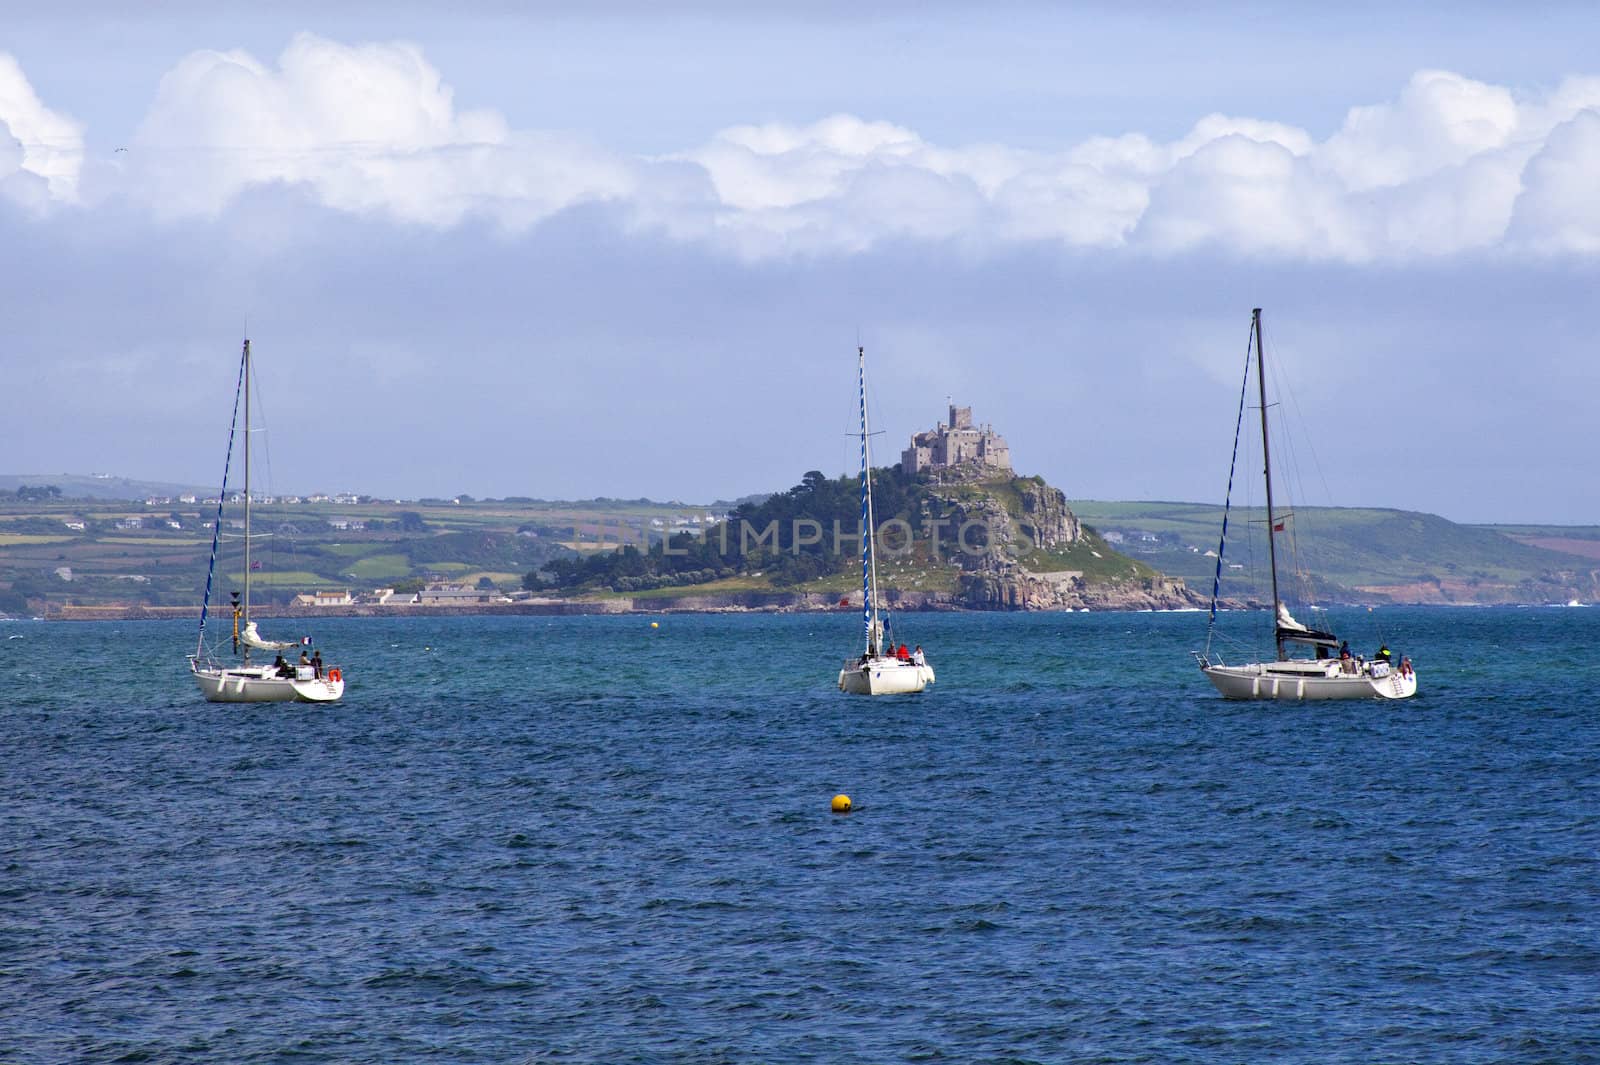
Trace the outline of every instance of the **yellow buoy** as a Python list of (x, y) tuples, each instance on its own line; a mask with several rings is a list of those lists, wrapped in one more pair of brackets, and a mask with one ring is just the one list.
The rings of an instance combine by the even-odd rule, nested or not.
[(831, 810), (835, 813), (846, 813), (850, 812), (852, 805), (850, 797), (845, 794), (839, 794), (834, 796), (831, 802)]
[(650, 622), (650, 626), (653, 630), (659, 628), (659, 623), (655, 621)]

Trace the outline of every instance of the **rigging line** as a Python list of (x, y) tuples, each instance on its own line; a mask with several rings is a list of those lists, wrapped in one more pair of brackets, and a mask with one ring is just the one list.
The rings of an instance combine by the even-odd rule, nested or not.
[(238, 423), (239, 406), (243, 389), (249, 340), (245, 339), (241, 353), (235, 399), (225, 459), (222, 485), (219, 491), (215, 519), (213, 523), (213, 537), (203, 598), (197, 643), (197, 657), (203, 654), (205, 629), (221, 530), (224, 504), (227, 494), (227, 488), (234, 438)]
[[(1290, 461), (1289, 472), (1293, 483), (1294, 499), (1306, 504), (1312, 497), (1304, 488), (1304, 469), (1297, 456), (1302, 445), (1311, 455), (1314, 469), (1322, 487), (1321, 499), (1330, 503), (1333, 498), (1311, 433), (1290, 433), (1290, 407), (1297, 426), (1303, 427), (1309, 424), (1298, 401), (1298, 395), (1285, 363), (1280, 362), (1275, 381), (1280, 401), (1279, 419), (1280, 437), (1284, 440)], [(1323, 558), (1317, 555), (1315, 537), (1309, 541), (1306, 555), (1302, 556), (1297, 527), (1290, 532), (1291, 549), (1294, 553), (1295, 578), (1308, 605), (1316, 599), (1316, 590), (1312, 573), (1327, 573)]]
[[(259, 376), (253, 359), (250, 366), (251, 382), (251, 394), (258, 423), (251, 433), (262, 438), (257, 448), (258, 464), (262, 467), (264, 475), (260, 478), (266, 488), (259, 495), (276, 499), (275, 483), (270, 446), (270, 434), (267, 428), (269, 421), (265, 408), (265, 398), (259, 383)], [(266, 556), (262, 561), (263, 573), (261, 579), (265, 582), (269, 573), (279, 572), (279, 565), (276, 558), (276, 542), (269, 542), (262, 553)], [(263, 536), (252, 533), (252, 538), (256, 540), (276, 540), (269, 535)], [(275, 593), (277, 586), (271, 585)]]
[(1238, 453), (1249, 373), (1250, 357), (1254, 342), (1253, 326), (1245, 354), (1245, 371), (1242, 384), (1227, 487), (1224, 508), (1210, 608), (1210, 619), (1208, 624), (1207, 651), (1209, 649), (1215, 624), (1222, 569), (1224, 564), (1228, 519), (1234, 475), (1236, 470)]
[[(1263, 505), (1256, 502), (1255, 491), (1259, 483), (1253, 476), (1247, 476), (1243, 483), (1246, 516), (1244, 544), (1245, 556), (1241, 566), (1246, 578), (1247, 595), (1258, 602), (1271, 594), (1262, 589), (1268, 581), (1263, 572), (1267, 567), (1263, 560), (1260, 539), (1265, 522), (1265, 511)], [(1258, 655), (1262, 646), (1272, 644), (1276, 623), (1270, 616), (1270, 611), (1250, 610), (1247, 615), (1246, 630), (1251, 633)], [(1264, 468), (1259, 437), (1253, 432), (1243, 437), (1242, 444), (1247, 469)], [(1259, 519), (1253, 516), (1258, 508), (1263, 511)], [(1257, 410), (1252, 404), (1248, 409)], [(1245, 385), (1247, 390), (1249, 382), (1247, 378)]]
[[(1318, 478), (1321, 482), (1324, 494), (1323, 499), (1332, 500), (1333, 496), (1330, 489), (1318, 454), (1316, 450), (1314, 438), (1308, 433), (1304, 444), (1311, 455)], [(1303, 425), (1309, 424), (1300, 408), (1297, 394), (1294, 390), (1290, 381), (1285, 378), (1283, 382), (1283, 390), (1287, 391), (1289, 402), (1293, 406), (1296, 419)]]

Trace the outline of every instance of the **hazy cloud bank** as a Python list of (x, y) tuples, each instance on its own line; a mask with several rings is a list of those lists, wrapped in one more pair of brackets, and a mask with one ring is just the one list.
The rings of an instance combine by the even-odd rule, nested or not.
[(1263, 258), (1357, 263), (1441, 257), (1480, 251), (1591, 256), (1600, 250), (1600, 202), (1591, 191), (1600, 152), (1600, 77), (1569, 77), (1552, 88), (1523, 91), (1440, 71), (1419, 71), (1387, 102), (1351, 107), (1339, 128), (1326, 138), (1269, 119), (1204, 115), (1183, 138), (1163, 142), (1139, 133), (1094, 138), (1050, 152), (993, 144), (940, 146), (895, 123), (839, 114), (805, 125), (777, 123), (726, 128), (705, 143), (660, 158), (623, 155), (560, 132), (512, 129), (498, 111), (457, 108), (451, 88), (418, 47), (404, 43), (347, 45), (302, 33), (271, 66), (243, 52), (193, 52), (166, 73), (127, 151), (88, 166), (80, 125), (43, 105), (14, 61), (0, 54), (0, 193), (36, 211), (74, 203), (124, 200), (161, 219), (218, 217), (255, 186), (286, 185), (324, 208), (438, 230), (480, 220), (517, 234), (579, 204), (610, 205), (626, 227), (707, 245), (745, 259), (862, 252), (891, 240), (950, 242), (982, 253), (1021, 242), (1166, 256), (1202, 249)]

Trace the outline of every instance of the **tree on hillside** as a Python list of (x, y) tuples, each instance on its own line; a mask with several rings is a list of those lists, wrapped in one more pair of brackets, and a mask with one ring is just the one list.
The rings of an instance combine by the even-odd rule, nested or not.
[[(856, 476), (831, 478), (813, 469), (788, 491), (749, 500), (736, 507), (725, 523), (696, 532), (677, 532), (643, 550), (631, 545), (612, 552), (552, 560), (523, 578), (528, 590), (602, 588), (620, 591), (701, 583), (759, 570), (780, 587), (815, 579), (854, 563), (854, 547), (840, 551), (833, 535), (836, 528), (848, 545), (858, 529), (860, 518), (860, 486)], [(895, 467), (874, 470), (876, 524), (912, 515), (914, 482)]]

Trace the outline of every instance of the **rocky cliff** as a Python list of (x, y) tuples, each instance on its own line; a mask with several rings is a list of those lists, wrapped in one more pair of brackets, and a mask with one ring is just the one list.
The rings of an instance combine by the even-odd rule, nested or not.
[(930, 485), (922, 501), (921, 516), (925, 524), (940, 522), (955, 530), (969, 530), (952, 556), (961, 569), (957, 602), (966, 608), (1004, 610), (1119, 609), (1179, 609), (1203, 605), (1203, 600), (1178, 579), (1168, 578), (1112, 550), (1103, 540), (1083, 527), (1068, 505), (1064, 493), (1037, 477), (981, 479), (969, 476)]

